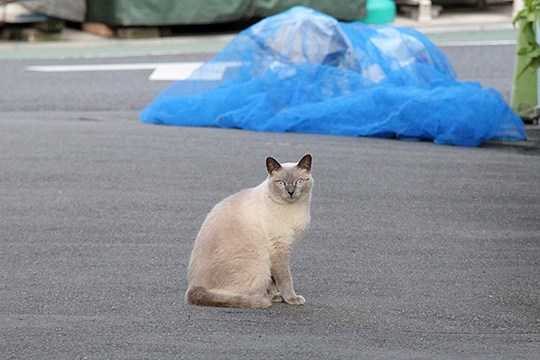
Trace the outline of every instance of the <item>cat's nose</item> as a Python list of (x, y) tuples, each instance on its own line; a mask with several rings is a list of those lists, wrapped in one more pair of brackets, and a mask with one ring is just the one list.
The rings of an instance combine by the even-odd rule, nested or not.
[(291, 196), (293, 195), (295, 191), (295, 187), (292, 185), (288, 185), (290, 186), (286, 186), (286, 190), (289, 194)]

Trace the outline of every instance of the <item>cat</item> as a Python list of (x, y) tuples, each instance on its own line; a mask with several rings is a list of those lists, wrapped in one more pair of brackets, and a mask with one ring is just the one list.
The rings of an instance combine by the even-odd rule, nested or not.
[(272, 157), (266, 157), (267, 179), (256, 187), (245, 189), (224, 199), (211, 210), (204, 221), (195, 241), (188, 268), (189, 285), (185, 295), (185, 303), (202, 306), (249, 308), (266, 308), (271, 306), (273, 302), (285, 302), (289, 304), (300, 305), (305, 303), (304, 297), (297, 295), (294, 289), (289, 266), (289, 256), (292, 244), (301, 236), (310, 223), (310, 210), (311, 192), (314, 182), (311, 174), (312, 156), (308, 153), (297, 163), (280, 163)]

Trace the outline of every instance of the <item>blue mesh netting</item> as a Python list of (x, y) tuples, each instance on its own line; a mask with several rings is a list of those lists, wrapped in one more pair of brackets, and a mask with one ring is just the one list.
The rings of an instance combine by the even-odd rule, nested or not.
[(287, 131), (352, 136), (369, 136), (429, 140), (439, 144), (449, 144), (463, 146), (476, 146), (487, 140), (525, 140), (524, 125), (494, 89), (482, 89), (478, 83), (457, 81), (450, 63), (443, 53), (423, 35), (412, 29), (387, 26), (368, 27), (359, 23), (342, 23), (328, 16), (303, 7), (296, 7), (281, 14), (265, 19), (240, 33), (213, 59), (202, 65), (189, 79), (177, 82), (161, 93), (141, 114), (142, 121), (150, 123), (187, 126), (209, 126), (273, 132)]

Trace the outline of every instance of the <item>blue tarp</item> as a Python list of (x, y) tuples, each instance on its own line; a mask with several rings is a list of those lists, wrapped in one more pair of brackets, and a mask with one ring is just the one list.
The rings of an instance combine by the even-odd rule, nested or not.
[(423, 35), (411, 28), (399, 28), (387, 25), (372, 27), (357, 23), (341, 23), (333, 18), (304, 7), (295, 7), (283, 13), (263, 20), (240, 33), (213, 59), (202, 65), (189, 79), (177, 82), (162, 92), (141, 114), (142, 121), (155, 124), (220, 127), (272, 132), (296, 132), (353, 136), (366, 136), (426, 140), (441, 144), (464, 146), (476, 146), (488, 140), (524, 140), (526, 136), (522, 120), (512, 112), (499, 93), (492, 89), (483, 89), (477, 82), (457, 82), (451, 65), (445, 55)]

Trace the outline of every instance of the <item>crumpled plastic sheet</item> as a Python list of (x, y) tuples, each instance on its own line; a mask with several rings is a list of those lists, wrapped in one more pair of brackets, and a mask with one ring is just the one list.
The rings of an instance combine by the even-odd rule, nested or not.
[(526, 135), (523, 123), (512, 111), (497, 91), (482, 88), (479, 83), (457, 81), (451, 65), (445, 55), (423, 35), (413, 29), (388, 26), (367, 26), (360, 23), (342, 23), (333, 18), (304, 7), (295, 7), (283, 13), (263, 20), (240, 33), (218, 54), (195, 71), (189, 79), (176, 82), (160, 94), (141, 113), (142, 122), (171, 125), (219, 127), (271, 132), (294, 132), (354, 136), (364, 136), (432, 141), (436, 143), (463, 146), (476, 146), (488, 140), (525, 140)]

